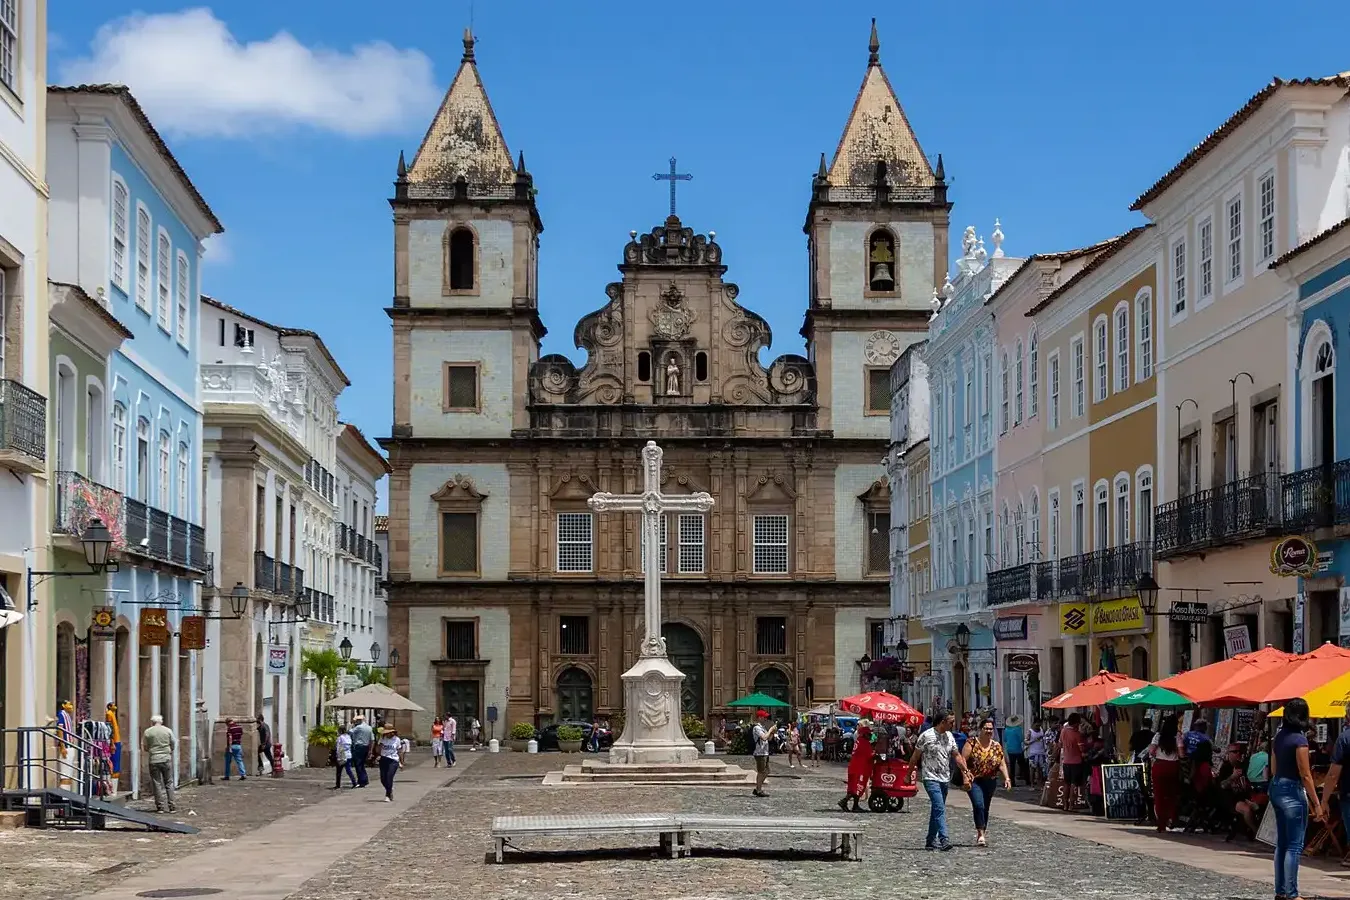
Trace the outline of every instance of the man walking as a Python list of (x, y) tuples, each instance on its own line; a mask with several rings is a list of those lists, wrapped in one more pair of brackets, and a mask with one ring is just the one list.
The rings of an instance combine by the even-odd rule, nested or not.
[(239, 773), (239, 780), (245, 780), (246, 774), (242, 751), (242, 744), (243, 728), (234, 718), (227, 718), (226, 723), (227, 738), (226, 745), (224, 781), (230, 780), (231, 762), (237, 764)]
[(444, 717), (442, 733), (443, 745), (443, 754), (448, 766), (453, 767), (456, 763), (454, 747), (457, 737), (457, 718), (448, 714)]
[(762, 710), (758, 713), (759, 717), (753, 729), (752, 734), (754, 744), (753, 755), (756, 766), (756, 785), (753, 795), (759, 797), (768, 797), (767, 792), (763, 789), (769, 773), (769, 743), (777, 732), (777, 723), (765, 728), (768, 717), (768, 713)]
[(1015, 787), (1020, 772), (1025, 780), (1029, 783), (1030, 777), (1026, 769), (1024, 753), (1024, 730), (1023, 719), (1020, 715), (1014, 714), (1008, 718), (1002, 733), (1004, 750), (1011, 779), (1011, 786)]
[(274, 758), (271, 732), (270, 727), (262, 714), (258, 714), (256, 719), (257, 737), (259, 742), (257, 763), (258, 771), (261, 775), (262, 769), (262, 759), (266, 759), (273, 775), (277, 775), (277, 762)]
[(354, 719), (355, 724), (351, 730), (352, 746), (352, 758), (355, 765), (357, 780), (357, 787), (363, 788), (368, 786), (369, 782), (366, 766), (370, 751), (370, 746), (374, 736), (373, 731), (365, 722), (364, 716), (358, 714)]
[(176, 812), (174, 792), (173, 756), (176, 743), (176, 738), (172, 731), (163, 724), (163, 716), (154, 714), (151, 718), (151, 724), (144, 732), (142, 738), (142, 749), (147, 755), (150, 778), (157, 812)]
[(918, 766), (918, 776), (930, 801), (930, 819), (925, 849), (947, 851), (954, 849), (948, 838), (945, 810), (945, 803), (952, 774), (953, 762), (959, 769), (963, 783), (969, 786), (970, 776), (952, 733), (955, 720), (950, 710), (939, 710), (933, 717), (934, 725), (919, 735), (910, 764)]

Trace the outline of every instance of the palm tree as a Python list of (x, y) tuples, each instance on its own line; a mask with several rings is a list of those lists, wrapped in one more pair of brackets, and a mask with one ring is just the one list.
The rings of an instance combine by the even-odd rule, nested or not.
[(336, 693), (339, 675), (348, 670), (350, 664), (344, 661), (337, 650), (330, 648), (319, 650), (302, 650), (302, 670), (315, 676), (320, 683), (319, 699), (316, 714), (316, 721), (320, 723), (324, 722), (323, 705), (325, 698)]
[(361, 680), (362, 687), (372, 684), (381, 684), (390, 687), (389, 669), (364, 665), (358, 665), (355, 669), (355, 673)]

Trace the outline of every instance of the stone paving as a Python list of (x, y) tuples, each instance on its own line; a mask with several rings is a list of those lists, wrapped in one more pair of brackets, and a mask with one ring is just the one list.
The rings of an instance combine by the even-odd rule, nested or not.
[[(296, 769), (279, 779), (263, 777), (187, 787), (177, 793), (178, 819), (200, 829), (200, 835), (150, 834), (135, 826), (113, 827), (104, 831), (72, 831), (25, 829), (0, 831), (0, 900), (55, 900), (149, 871), (163, 864), (235, 838), (331, 796), (332, 770)], [(132, 808), (154, 811), (152, 800), (131, 801)]]
[[(923, 851), (928, 806), (921, 800), (901, 814), (858, 816), (865, 828), (862, 863), (824, 860), (804, 853), (802, 843), (786, 836), (698, 836), (693, 860), (660, 859), (646, 839), (606, 839), (584, 843), (530, 840), (530, 849), (556, 851), (559, 855), (519, 857), (500, 866), (487, 861), (489, 823), (495, 815), (654, 810), (773, 816), (836, 814), (842, 779), (838, 770), (812, 770), (806, 777), (770, 779), (770, 798), (756, 799), (745, 788), (591, 787), (541, 788), (536, 780), (520, 777), (559, 767), (560, 757), (506, 754), (484, 758), (445, 788), (436, 790), (358, 850), (306, 883), (294, 897), (298, 900), (404, 900), (411, 896), (466, 896), (488, 900), (628, 900), (639, 896), (656, 900), (867, 898), (897, 891), (908, 900), (1060, 898), (1130, 900), (1257, 900), (1271, 895), (1267, 886), (996, 820), (987, 849), (975, 849), (968, 810), (953, 810), (952, 834), (959, 848), (949, 854)], [(604, 854), (565, 854), (587, 846)], [(725, 853), (734, 848), (753, 848), (751, 852)]]

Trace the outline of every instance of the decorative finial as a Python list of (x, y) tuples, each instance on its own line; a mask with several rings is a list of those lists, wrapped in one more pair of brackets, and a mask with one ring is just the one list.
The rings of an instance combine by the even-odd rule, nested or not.
[(400, 151), (397, 169), (397, 175), (400, 180), (406, 178), (407, 172), (407, 167), (404, 152)]
[(637, 237), (638, 232), (635, 230), (630, 230), (629, 235), (631, 240), (635, 241)]
[(822, 151), (820, 158), (817, 177), (823, 180), (828, 177), (828, 171), (827, 167), (826, 154)]
[(985, 248), (983, 238), (981, 235), (977, 240), (977, 246), (975, 252), (975, 256), (978, 262), (982, 264), (988, 259), (988, 254)]
[(466, 27), (464, 31), (463, 42), (464, 50), (462, 58), (462, 62), (474, 62), (474, 50), (475, 40), (470, 29)]
[(1004, 233), (1002, 232), (1000, 223), (997, 217), (992, 235), (992, 240), (994, 247), (993, 258), (1004, 258), (1004, 253), (1001, 247), (1004, 239)]
[(875, 18), (872, 18), (871, 25), (871, 31), (869, 43), (869, 66), (879, 66), (879, 47), (880, 47)]
[(930, 306), (935, 313), (942, 308), (942, 300), (939, 295), (939, 289), (935, 286), (930, 301)]
[(523, 154), (523, 149), (519, 153), (517, 167), (517, 174), (523, 174), (526, 172), (525, 162)]
[(950, 299), (954, 294), (954, 288), (949, 273), (944, 276), (944, 283), (942, 289), (942, 296), (947, 299)]
[(942, 153), (938, 154), (935, 176), (936, 180), (939, 184), (945, 183), (945, 170)]

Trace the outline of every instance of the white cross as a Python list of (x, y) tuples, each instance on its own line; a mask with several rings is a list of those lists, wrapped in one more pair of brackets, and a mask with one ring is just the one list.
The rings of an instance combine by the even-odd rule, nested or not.
[(587, 503), (595, 513), (616, 512), (641, 512), (644, 564), (644, 604), (645, 634), (640, 653), (644, 657), (664, 657), (666, 653), (665, 642), (661, 635), (661, 617), (660, 526), (662, 516), (669, 512), (707, 512), (714, 506), (714, 500), (707, 492), (701, 492), (686, 496), (665, 495), (660, 492), (661, 471), (663, 452), (654, 441), (648, 441), (642, 451), (644, 484), (642, 494), (624, 495), (603, 492), (593, 495)]

